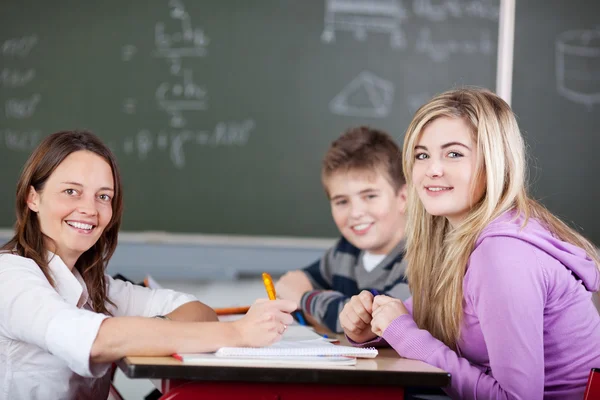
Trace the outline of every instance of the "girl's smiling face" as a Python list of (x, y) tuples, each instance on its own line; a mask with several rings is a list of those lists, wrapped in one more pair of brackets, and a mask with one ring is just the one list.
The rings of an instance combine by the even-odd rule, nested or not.
[(482, 197), (485, 189), (484, 178), (475, 181), (479, 156), (477, 146), (470, 128), (462, 118), (439, 117), (427, 125), (423, 131), (415, 147), (415, 160), (412, 173), (412, 179), (420, 199), (427, 212), (433, 215), (446, 217), (452, 226), (457, 226), (466, 216), (471, 209)]

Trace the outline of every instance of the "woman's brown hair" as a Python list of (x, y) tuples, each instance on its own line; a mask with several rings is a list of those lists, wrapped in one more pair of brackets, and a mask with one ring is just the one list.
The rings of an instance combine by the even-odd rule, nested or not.
[(96, 243), (79, 257), (75, 266), (85, 281), (92, 304), (93, 310), (99, 313), (110, 314), (106, 307), (106, 302), (112, 303), (107, 297), (107, 286), (104, 273), (108, 262), (116, 249), (123, 208), (121, 177), (115, 155), (93, 133), (86, 131), (62, 131), (47, 136), (31, 154), (24, 167), (17, 185), (16, 196), (16, 220), (14, 237), (1, 248), (5, 251), (34, 260), (53, 287), (54, 282), (49, 269), (49, 261), (47, 257), (46, 238), (41, 231), (37, 214), (30, 210), (27, 203), (28, 195), (32, 186), (37, 193), (42, 192), (48, 179), (61, 162), (72, 153), (79, 151), (87, 151), (92, 152), (103, 158), (111, 167), (114, 183), (114, 194), (111, 205), (113, 211), (111, 220)]

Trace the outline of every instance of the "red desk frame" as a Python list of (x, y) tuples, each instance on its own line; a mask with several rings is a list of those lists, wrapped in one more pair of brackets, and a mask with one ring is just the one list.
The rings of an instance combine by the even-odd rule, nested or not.
[(248, 400), (330, 400), (334, 399), (355, 400), (364, 400), (370, 398), (403, 400), (404, 396), (404, 389), (400, 387), (378, 387), (363, 385), (342, 385), (308, 384), (262, 383), (234, 382), (203, 382), (181, 381), (163, 381), (161, 400), (195, 400), (199, 399), (230, 400), (237, 400), (241, 399)]

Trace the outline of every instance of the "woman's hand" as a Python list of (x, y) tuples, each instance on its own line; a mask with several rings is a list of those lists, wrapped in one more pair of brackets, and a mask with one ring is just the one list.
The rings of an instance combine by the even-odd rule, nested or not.
[(341, 326), (348, 337), (355, 342), (360, 343), (366, 342), (376, 337), (375, 333), (371, 330), (371, 326), (373, 305), (373, 295), (368, 291), (364, 290), (357, 295), (351, 297), (350, 301), (345, 305), (339, 317)]
[(244, 317), (238, 320), (233, 322), (240, 338), (240, 347), (262, 347), (270, 345), (280, 340), (282, 335), (289, 324), (293, 323), (293, 318), (290, 313), (296, 310), (296, 304), (288, 300), (276, 300), (258, 299), (250, 308)]
[(370, 328), (376, 335), (381, 337), (391, 322), (398, 318), (400, 316), (409, 313), (403, 302), (401, 300), (382, 295), (377, 295), (373, 301), (373, 310)]

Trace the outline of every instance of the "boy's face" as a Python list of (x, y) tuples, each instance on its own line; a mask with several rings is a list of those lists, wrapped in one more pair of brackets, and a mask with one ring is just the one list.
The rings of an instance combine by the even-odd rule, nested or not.
[(405, 185), (397, 192), (381, 171), (349, 171), (345, 172), (333, 173), (326, 181), (326, 185), (329, 195), (333, 219), (341, 234), (356, 247), (374, 254), (387, 254), (395, 247), (404, 236), (405, 223), (406, 189)]

